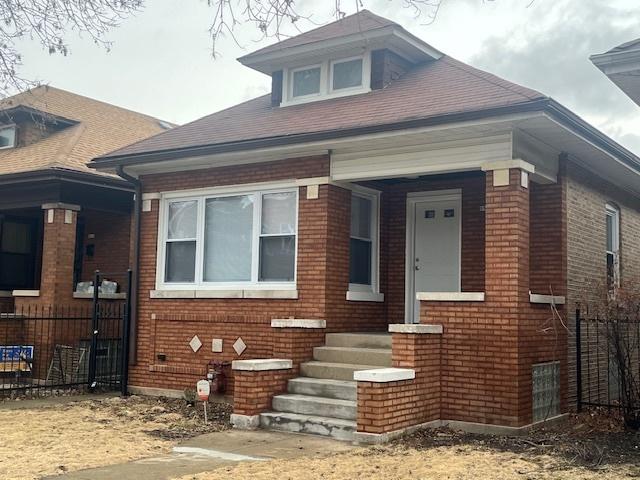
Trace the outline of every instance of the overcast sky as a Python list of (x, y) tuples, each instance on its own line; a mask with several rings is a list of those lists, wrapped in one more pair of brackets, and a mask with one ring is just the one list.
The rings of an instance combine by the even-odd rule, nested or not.
[[(538, 90), (554, 98), (640, 155), (640, 109), (589, 61), (589, 55), (603, 52), (623, 42), (640, 37), (640, 8), (635, 0), (445, 0), (434, 22), (425, 26), (426, 15), (416, 20), (413, 10), (403, 8), (404, 0), (362, 0), (366, 8), (401, 24), (410, 31), (444, 53), (510, 80)], [(235, 58), (274, 41), (270, 39), (258, 42), (259, 34), (251, 28), (243, 27), (238, 33), (243, 49), (228, 38), (218, 45), (219, 58), (213, 59), (207, 30), (212, 13), (205, 0), (146, 0), (146, 8), (134, 17), (128, 19), (108, 36), (115, 43), (108, 53), (87, 39), (70, 36), (71, 54), (66, 57), (48, 55), (35, 43), (24, 41), (21, 45), (24, 65), (22, 73), (52, 85), (177, 123), (183, 123), (265, 93), (270, 89), (269, 77), (241, 66)], [(298, 0), (299, 8), (306, 13), (312, 13), (316, 22), (330, 22), (332, 0)], [(355, 11), (356, 0), (343, 0), (343, 9), (350, 13)], [(312, 24), (299, 25), (304, 30), (311, 29)]]

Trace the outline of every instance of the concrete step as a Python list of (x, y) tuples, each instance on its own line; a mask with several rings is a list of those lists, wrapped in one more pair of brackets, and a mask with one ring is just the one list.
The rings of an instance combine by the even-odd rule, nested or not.
[(381, 368), (374, 365), (364, 365), (326, 362), (314, 361), (301, 363), (300, 371), (302, 376), (315, 378), (326, 379), (353, 381), (353, 375), (355, 371)]
[(299, 377), (288, 381), (288, 392), (292, 394), (296, 394), (355, 401), (357, 396), (357, 382), (304, 377)]
[(358, 348), (350, 347), (342, 347), (324, 346), (314, 348), (314, 359), (318, 361), (337, 363), (376, 365), (382, 367), (391, 367), (391, 349)]
[(262, 428), (289, 432), (313, 434), (331, 437), (338, 440), (353, 441), (353, 435), (356, 430), (357, 426), (356, 422), (351, 420), (337, 419), (318, 416), (305, 415), (293, 413), (273, 412), (260, 413), (260, 423)]
[(274, 411), (318, 416), (349, 420), (356, 420), (357, 401), (336, 399), (295, 394), (283, 394), (273, 397), (272, 406)]
[(326, 334), (325, 345), (331, 347), (371, 348), (378, 349), (391, 349), (391, 335), (387, 333), (366, 333), (332, 333)]

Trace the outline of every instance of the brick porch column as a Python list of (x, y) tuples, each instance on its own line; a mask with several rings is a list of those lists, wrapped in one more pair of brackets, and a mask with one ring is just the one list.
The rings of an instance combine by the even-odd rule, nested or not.
[(485, 285), (486, 303), (485, 324), (491, 341), (483, 342), (480, 361), (487, 362), (483, 378), (488, 392), (493, 391), (495, 406), (487, 411), (487, 420), (491, 423), (499, 423), (517, 426), (524, 424), (520, 386), (524, 361), (521, 349), (521, 317), (529, 312), (530, 195), (528, 174), (532, 167), (523, 161), (516, 160), (507, 162), (495, 162), (485, 166), (486, 177), (485, 224)]
[(325, 341), (325, 337), (326, 321), (319, 319), (272, 319), (271, 324), (273, 332), (273, 357), (290, 359), (293, 362), (292, 367), (292, 375), (298, 375), (300, 368), (300, 364), (313, 358), (313, 348), (324, 345)]
[(44, 218), (42, 260), (41, 278), (39, 303), (43, 305), (63, 304), (72, 302), (74, 288), (73, 281), (73, 276), (76, 240), (77, 216), (80, 207), (75, 205), (59, 204), (43, 204)]

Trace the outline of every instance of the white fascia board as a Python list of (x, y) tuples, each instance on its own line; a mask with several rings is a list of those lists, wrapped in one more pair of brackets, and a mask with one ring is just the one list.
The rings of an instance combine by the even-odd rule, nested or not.
[(589, 57), (594, 65), (607, 75), (622, 73), (626, 73), (631, 71), (640, 70), (640, 49), (628, 50), (630, 51), (613, 52), (593, 55)]

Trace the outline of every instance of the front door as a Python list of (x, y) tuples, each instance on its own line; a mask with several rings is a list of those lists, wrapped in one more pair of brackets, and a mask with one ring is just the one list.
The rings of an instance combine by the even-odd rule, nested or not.
[(408, 305), (407, 318), (409, 322), (419, 323), (419, 303), (416, 299), (416, 292), (460, 292), (460, 265), (461, 199), (459, 193), (420, 197), (410, 200), (412, 215), (412, 233), (409, 251), (411, 255), (407, 266), (409, 270), (408, 276), (411, 284), (410, 295), (411, 301), (407, 298)]

